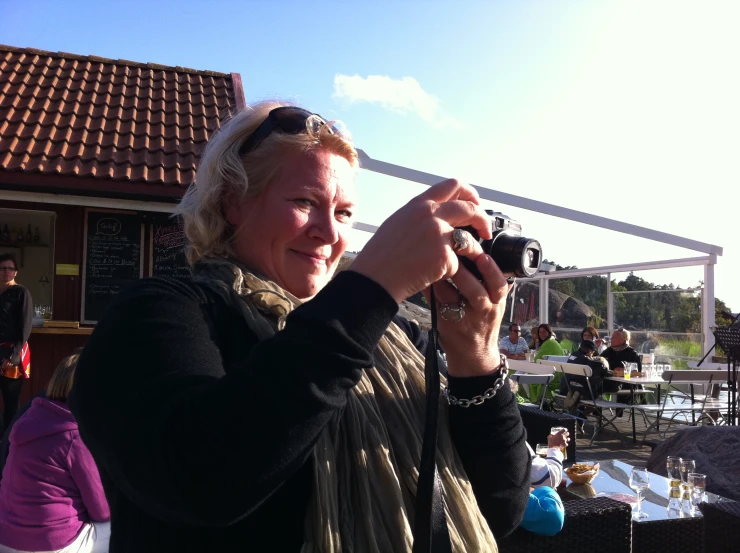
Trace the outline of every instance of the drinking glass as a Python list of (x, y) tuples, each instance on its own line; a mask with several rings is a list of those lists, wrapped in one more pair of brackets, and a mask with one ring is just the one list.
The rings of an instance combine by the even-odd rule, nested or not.
[(548, 449), (548, 445), (546, 444), (537, 444), (536, 446), (535, 453), (539, 456), (543, 458), (546, 458)]
[(631, 365), (632, 364), (624, 362), (626, 363), (623, 363), (624, 378), (629, 379), (631, 378)]
[(679, 488), (681, 481), (681, 464), (682, 460), (680, 457), (670, 456), (666, 460), (666, 469), (667, 475), (670, 480), (670, 484), (671, 488)]
[[(561, 432), (566, 431), (567, 431), (567, 427), (553, 427), (549, 430), (551, 435), (555, 435)], [(567, 450), (565, 446), (560, 447), (560, 449), (563, 454), (565, 460), (567, 460)]]
[(691, 500), (692, 514), (697, 514), (699, 510), (699, 506), (705, 499), (706, 475), (698, 473), (688, 473), (688, 483), (691, 488), (690, 492), (691, 494)]
[(696, 468), (696, 464), (694, 460), (690, 459), (681, 459), (680, 472), (681, 470), (681, 478), (682, 482), (687, 483), (688, 479), (688, 473), (694, 473)]
[(643, 512), (641, 507), (642, 495), (642, 491), (649, 488), (649, 474), (646, 468), (642, 467), (633, 467), (630, 474), (629, 481), (630, 488), (637, 492), (637, 512), (633, 515), (633, 519), (640, 520), (648, 517), (649, 515)]

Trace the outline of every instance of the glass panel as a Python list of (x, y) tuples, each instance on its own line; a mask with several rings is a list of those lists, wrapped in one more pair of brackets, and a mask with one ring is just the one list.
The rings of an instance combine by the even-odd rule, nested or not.
[(681, 333), (630, 331), (630, 345), (639, 353), (653, 353), (655, 357), (655, 363), (664, 364), (670, 364), (672, 369), (687, 369), (689, 360), (698, 361), (702, 356), (702, 333)]
[(657, 363), (671, 363), (674, 368), (686, 368), (687, 360), (697, 360), (701, 358), (702, 339), (701, 318), (701, 297), (699, 292), (672, 289), (668, 288), (663, 290), (651, 290), (635, 292), (613, 291), (615, 315), (615, 328), (623, 327), (631, 332), (631, 346), (640, 353), (655, 353)]
[(532, 338), (531, 330), (539, 324), (539, 280), (517, 280), (516, 286), (511, 294), (507, 297), (506, 310), (502, 322), (500, 338), (507, 336), (508, 328), (511, 323), (517, 323), (521, 325), (522, 331), (522, 336), (530, 343)]
[(550, 324), (563, 348), (571, 352), (578, 348), (581, 331), (587, 326), (591, 326), (601, 331), (600, 335), (606, 335), (608, 326), (607, 315), (607, 281), (605, 276), (596, 275), (592, 276), (555, 279), (549, 280), (549, 312)]

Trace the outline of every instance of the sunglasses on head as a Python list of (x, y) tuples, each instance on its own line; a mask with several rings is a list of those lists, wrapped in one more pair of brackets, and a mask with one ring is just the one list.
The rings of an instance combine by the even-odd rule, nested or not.
[(329, 122), (319, 115), (298, 107), (288, 106), (283, 106), (271, 110), (266, 118), (245, 141), (239, 151), (240, 155), (245, 155), (256, 149), (272, 132), (277, 131), (287, 134), (299, 134), (310, 130), (316, 134), (322, 126), (326, 125), (330, 133), (348, 138), (348, 134), (341, 123), (335, 121)]

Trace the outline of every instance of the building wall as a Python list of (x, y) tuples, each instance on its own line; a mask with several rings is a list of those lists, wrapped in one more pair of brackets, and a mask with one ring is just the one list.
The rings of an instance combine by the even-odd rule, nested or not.
[[(0, 200), (0, 210), (11, 209), (15, 210), (46, 211), (54, 213), (53, 261), (48, 276), (52, 283), (52, 315), (54, 320), (73, 321), (81, 321), (82, 279), (86, 208), (81, 206)], [(86, 344), (89, 335), (71, 334), (45, 334), (33, 333), (29, 341), (31, 352), (31, 378), (24, 384), (21, 401), (27, 401), (44, 388), (58, 363), (75, 349)], [(148, 275), (150, 254), (149, 225), (146, 224), (144, 236), (143, 267), (144, 275)], [(55, 269), (58, 264), (78, 265), (80, 269), (80, 276), (56, 275)], [(23, 274), (31, 274), (33, 279), (38, 280), (33, 270), (19, 272), (18, 282), (24, 285)], [(40, 299), (34, 297), (34, 303), (42, 303)], [(29, 256), (26, 266), (33, 260)]]

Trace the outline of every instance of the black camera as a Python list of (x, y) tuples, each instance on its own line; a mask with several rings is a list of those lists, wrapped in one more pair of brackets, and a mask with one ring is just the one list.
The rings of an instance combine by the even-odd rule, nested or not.
[[(505, 276), (526, 277), (533, 277), (539, 270), (542, 260), (542, 249), (540, 243), (536, 240), (521, 236), (521, 224), (503, 214), (489, 210), (485, 211), (491, 217), (492, 229), (492, 239), (483, 241), (473, 227), (462, 227), (467, 231), (480, 243), (484, 252), (491, 256)], [(462, 264), (479, 279), (483, 281), (482, 276), (473, 262), (469, 258), (461, 257)]]

